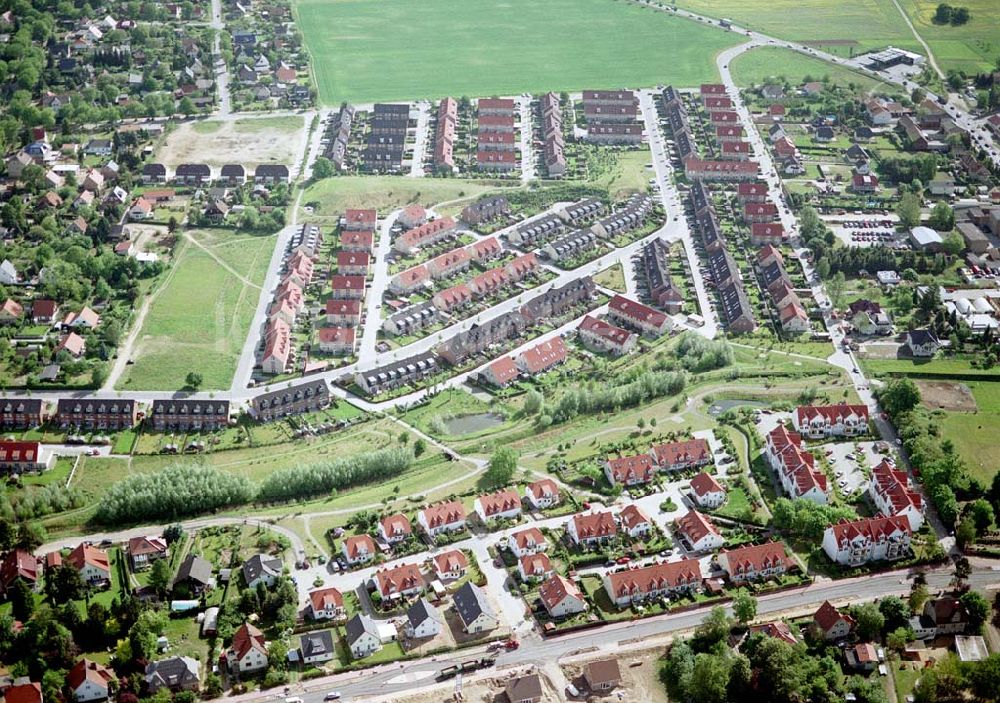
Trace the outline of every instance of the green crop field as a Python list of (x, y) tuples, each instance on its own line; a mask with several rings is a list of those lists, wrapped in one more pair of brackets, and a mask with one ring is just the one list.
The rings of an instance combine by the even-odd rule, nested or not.
[(886, 84), (839, 66), (834, 65), (821, 60), (809, 57), (789, 49), (774, 47), (759, 47), (742, 54), (733, 60), (730, 67), (734, 80), (741, 86), (759, 85), (775, 79), (783, 79), (794, 85), (810, 80), (822, 80), (827, 76), (834, 82), (843, 85), (853, 84), (867, 91)]
[(662, 82), (690, 86), (718, 78), (713, 56), (738, 39), (724, 32), (626, 2), (607, 0), (368, 0), (297, 0), (296, 13), (309, 51), (321, 101), (326, 104), (441, 97), (447, 95), (483, 95), (656, 85)]
[(957, 27), (933, 24), (933, 18), (938, 4), (938, 0), (900, 0), (900, 4), (908, 14), (917, 31), (929, 45), (938, 63), (944, 71), (955, 69), (971, 74), (994, 69), (997, 60), (1000, 55), (1000, 7), (995, 0), (963, 0), (951, 4), (969, 9), (971, 19), (967, 24)]
[(676, 6), (712, 17), (729, 18), (741, 26), (785, 39), (803, 42), (836, 54), (846, 56), (891, 44), (901, 48), (920, 50), (918, 44), (891, 0), (753, 0), (677, 0)]
[(203, 376), (203, 390), (229, 388), (240, 352), (245, 342), (275, 241), (274, 236), (254, 236), (222, 230), (203, 230), (190, 233), (205, 249), (183, 239), (176, 260), (152, 303), (139, 335), (133, 357), (135, 361), (116, 385), (122, 390), (138, 390), (183, 388), (188, 372), (195, 371)]

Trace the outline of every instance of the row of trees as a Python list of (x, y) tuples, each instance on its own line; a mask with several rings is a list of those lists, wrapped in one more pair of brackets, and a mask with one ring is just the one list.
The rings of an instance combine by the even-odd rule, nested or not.
[(616, 386), (592, 383), (585, 387), (574, 388), (563, 395), (551, 410), (552, 420), (557, 423), (565, 422), (581, 414), (592, 414), (615, 411), (640, 405), (654, 399), (678, 394), (684, 389), (688, 376), (683, 372), (660, 372), (644, 371), (636, 374), (632, 379)]
[(779, 498), (775, 503), (773, 509), (773, 526), (777, 529), (799, 538), (815, 541), (821, 540), (827, 527), (838, 522), (842, 519), (856, 519), (856, 513), (848, 506), (820, 505), (807, 500), (790, 500), (786, 498)]

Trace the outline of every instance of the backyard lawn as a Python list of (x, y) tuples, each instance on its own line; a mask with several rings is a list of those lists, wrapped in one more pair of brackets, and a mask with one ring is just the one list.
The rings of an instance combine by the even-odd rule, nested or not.
[(718, 78), (713, 56), (735, 40), (717, 28), (710, 28), (629, 3), (604, 0), (508, 0), (502, 4), (486, 0), (297, 0), (296, 11), (312, 63), (321, 102), (331, 106), (343, 100), (362, 102), (459, 96), (508, 95), (532, 92), (647, 86), (668, 83), (689, 87)]
[(135, 363), (129, 366), (116, 386), (123, 390), (159, 390), (184, 388), (187, 374), (195, 370), (203, 376), (202, 390), (224, 389), (229, 387), (259, 299), (260, 290), (275, 243), (274, 236), (256, 236), (224, 230), (198, 230), (189, 232), (197, 243), (184, 240), (175, 262), (157, 292), (139, 334), (133, 356)]

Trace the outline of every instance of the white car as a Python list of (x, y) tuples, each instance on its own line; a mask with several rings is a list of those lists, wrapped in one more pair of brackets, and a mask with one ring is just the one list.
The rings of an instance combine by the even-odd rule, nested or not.
[(342, 696), (340, 692), (332, 691), (327, 693), (324, 697), (324, 701), (340, 700)]

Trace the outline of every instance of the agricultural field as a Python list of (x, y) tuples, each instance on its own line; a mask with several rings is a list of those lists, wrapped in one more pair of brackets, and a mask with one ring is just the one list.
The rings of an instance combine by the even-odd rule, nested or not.
[(785, 82), (795, 85), (808, 81), (823, 80), (828, 77), (831, 82), (847, 86), (852, 83), (867, 92), (885, 84), (868, 77), (818, 59), (811, 58), (793, 50), (775, 47), (759, 47), (748, 51), (734, 59), (730, 66), (734, 80), (741, 86), (761, 85), (772, 81)]
[(971, 474), (988, 485), (999, 468), (995, 459), (996, 438), (1000, 430), (1000, 383), (993, 381), (973, 381), (962, 384), (968, 387), (975, 401), (975, 409), (971, 412), (951, 411), (945, 412), (940, 424), (943, 437), (954, 442), (960, 455), (966, 463)]
[(677, 0), (678, 7), (716, 18), (728, 18), (741, 26), (777, 37), (803, 43), (843, 56), (851, 56), (891, 44), (898, 47), (918, 51), (919, 46), (891, 0), (843, 0), (837, 3), (826, 0)]
[(995, 69), (996, 62), (1000, 55), (1000, 14), (995, 0), (964, 0), (953, 5), (968, 8), (972, 19), (964, 26), (934, 25), (933, 18), (938, 4), (937, 0), (898, 0), (918, 32), (929, 45), (942, 71), (959, 70), (971, 75), (978, 72), (987, 72)]
[(217, 168), (228, 163), (242, 163), (251, 174), (255, 166), (262, 163), (282, 163), (292, 167), (296, 154), (300, 152), (300, 144), (306, 137), (306, 125), (304, 117), (295, 115), (265, 117), (252, 117), (223, 121), (208, 120), (182, 123), (170, 132), (155, 159), (165, 164), (171, 171), (177, 164), (195, 162), (205, 163)]
[(258, 302), (260, 290), (274, 246), (274, 236), (238, 234), (228, 230), (195, 230), (184, 233), (189, 239), (182, 240), (176, 260), (157, 291), (141, 328), (132, 357), (136, 362), (129, 366), (117, 385), (122, 390), (158, 390), (184, 387), (187, 374), (194, 370), (202, 375), (204, 390), (228, 388)]
[(363, 102), (443, 97), (447, 95), (485, 95), (668, 84), (689, 87), (718, 78), (713, 56), (735, 40), (726, 33), (628, 3), (603, 0), (508, 0), (498, 3), (487, 0), (395, 0), (392, 4), (375, 0), (297, 0), (296, 11), (312, 63), (321, 102), (330, 106), (344, 100)]

